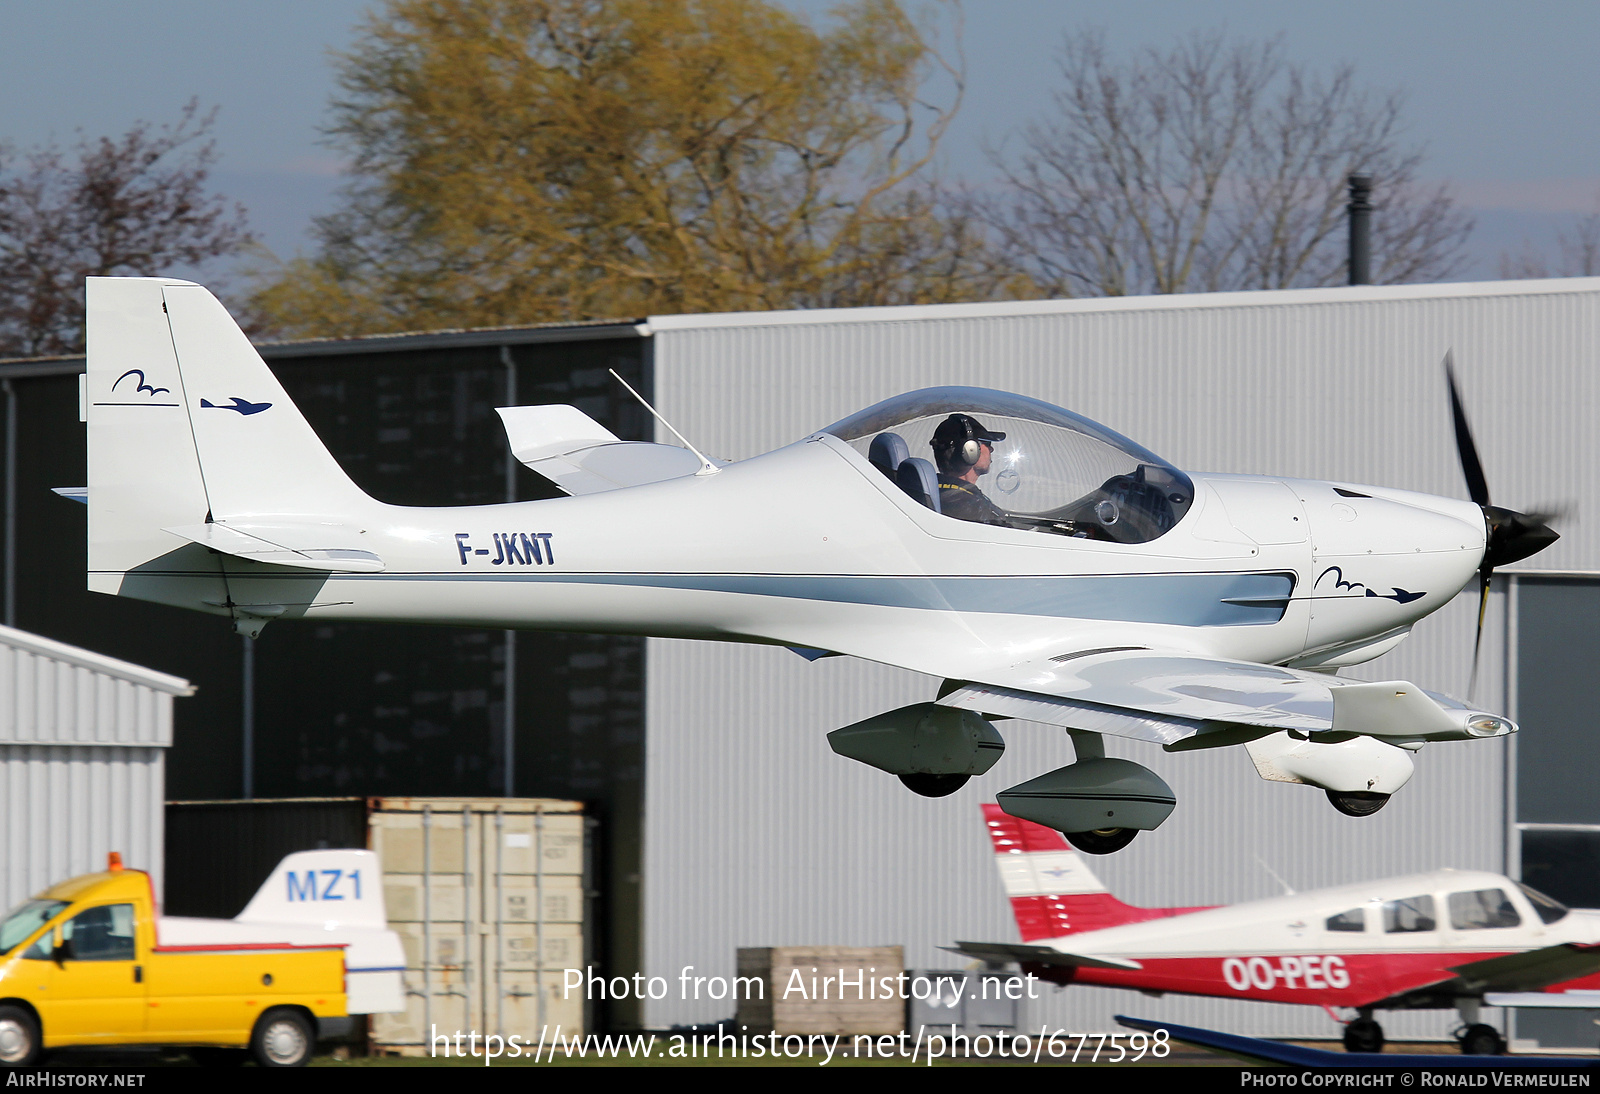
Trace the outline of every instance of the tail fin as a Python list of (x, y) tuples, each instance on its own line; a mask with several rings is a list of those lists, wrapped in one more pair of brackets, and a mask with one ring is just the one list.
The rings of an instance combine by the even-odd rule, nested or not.
[(347, 519), (371, 502), (337, 464), (221, 303), (200, 285), (164, 278), (88, 278), (86, 412), (88, 427), (89, 588), (215, 611), (229, 602), (218, 556), (165, 529), (202, 526), (232, 518)]
[(387, 925), (382, 872), (377, 855), (369, 850), (322, 850), (292, 853), (283, 859), (235, 921), (243, 923), (283, 925), (310, 925), (331, 930), (333, 926), (384, 929)]
[(1201, 908), (1146, 909), (1127, 905), (1113, 896), (1058, 832), (1005, 813), (997, 804), (984, 804), (983, 809), (1005, 892), (1010, 900), (1023, 943), (1031, 942), (1197, 911)]

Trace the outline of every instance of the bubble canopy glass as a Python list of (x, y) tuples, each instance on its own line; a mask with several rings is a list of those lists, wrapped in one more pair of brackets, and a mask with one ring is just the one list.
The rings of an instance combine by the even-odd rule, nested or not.
[(911, 457), (934, 461), (931, 439), (937, 426), (953, 413), (973, 416), (986, 431), (1006, 433), (1005, 439), (994, 443), (990, 470), (976, 485), (1005, 512), (1007, 525), (1115, 542), (1143, 542), (1157, 538), (1178, 522), (1191, 505), (1194, 488), (1186, 475), (1145, 448), (1095, 422), (1054, 405), (1020, 395), (971, 387), (936, 387), (892, 397), (823, 429), (867, 456), (874, 439), (885, 433), (903, 438)]

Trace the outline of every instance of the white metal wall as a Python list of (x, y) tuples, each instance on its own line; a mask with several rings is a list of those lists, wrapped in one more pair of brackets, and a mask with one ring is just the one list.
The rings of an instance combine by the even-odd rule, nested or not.
[(0, 864), (0, 902), (8, 909), (57, 881), (106, 869), (107, 851), (118, 851), (128, 866), (149, 871), (158, 896), (162, 891), (164, 756), (160, 748), (0, 744), (0, 817), (4, 824), (5, 852)]
[(8, 909), (56, 881), (105, 869), (107, 851), (119, 851), (128, 867), (150, 870), (158, 895), (162, 892), (164, 749), (172, 743), (172, 698), (192, 692), (187, 681), (10, 628), (0, 627), (0, 823), (5, 851), (0, 856), (0, 908)]
[[(955, 383), (1018, 391), (1086, 413), (1187, 469), (1332, 478), (1465, 496), (1454, 452), (1440, 359), (1452, 347), (1495, 501), (1516, 507), (1573, 502), (1578, 514), (1600, 511), (1593, 428), (1586, 418), (1600, 386), (1600, 278), (1572, 281), (1335, 290), (652, 320), (658, 407), (688, 437), (715, 456), (743, 458), (796, 439), (879, 399), (918, 387)], [(825, 732), (882, 710), (932, 697), (936, 682), (897, 670), (834, 658), (810, 665), (786, 650), (653, 640), (649, 645), (645, 916), (647, 971), (673, 982), (682, 966), (729, 976), (737, 946), (904, 944), (912, 967), (947, 967), (962, 960), (936, 948), (956, 939), (1015, 940), (977, 808), (998, 790), (1072, 759), (1061, 731), (1016, 721), (1001, 724), (1010, 749), (995, 770), (948, 799), (916, 799), (887, 776), (831, 754)], [(1094, 865), (1117, 895), (1141, 905), (1235, 902), (1280, 892), (1274, 873), (1298, 890), (1438, 867), (1505, 869), (1506, 743), (1430, 745), (1411, 784), (1379, 816), (1358, 820), (1337, 815), (1317, 790), (1260, 782), (1242, 749), (1176, 756), (1126, 741), (1111, 750), (1155, 767), (1177, 790), (1180, 805), (1169, 824)], [(1165, 998), (1079, 987), (1030, 1005), (1028, 1022), (1072, 1029), (1111, 1029), (1114, 1012), (1256, 1033), (1330, 1035), (1335, 1027), (1313, 1008)], [(1464, 598), (1425, 622), (1399, 650), (1351, 674), (1406, 679), (1459, 695), (1466, 691), (1475, 605)], [(1505, 707), (1504, 614), (1495, 593), (1477, 698), (1492, 709)], [(1532, 561), (1542, 569), (1600, 570), (1600, 549), (1569, 519), (1562, 542)], [(676, 992), (646, 1011), (651, 1025), (714, 1020), (732, 1013), (727, 1003), (676, 999)], [(1392, 1036), (1441, 1036), (1454, 1019), (1428, 1012), (1384, 1018)]]

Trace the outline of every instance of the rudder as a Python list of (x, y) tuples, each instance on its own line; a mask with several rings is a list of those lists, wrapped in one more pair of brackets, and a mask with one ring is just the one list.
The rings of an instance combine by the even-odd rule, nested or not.
[(162, 279), (88, 278), (86, 286), (87, 319), (86, 398), (89, 523), (89, 589), (116, 595), (127, 571), (177, 550), (182, 541), (161, 531), (162, 527), (203, 522), (209, 511), (163, 300)]

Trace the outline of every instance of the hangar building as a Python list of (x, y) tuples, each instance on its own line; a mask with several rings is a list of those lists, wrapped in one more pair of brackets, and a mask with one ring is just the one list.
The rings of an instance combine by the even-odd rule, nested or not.
[[(649, 320), (658, 408), (686, 436), (715, 456), (746, 457), (798, 438), (877, 400), (914, 388), (959, 383), (1021, 392), (1090, 416), (1185, 469), (1335, 479), (1464, 497), (1440, 361), (1452, 347), (1494, 500), (1518, 508), (1567, 507), (1562, 540), (1495, 582), (1476, 701), (1519, 717), (1525, 731), (1513, 740), (1426, 747), (1413, 782), (1374, 818), (1341, 817), (1314, 789), (1260, 782), (1242, 748), (1165, 756), (1153, 747), (1117, 741), (1110, 750), (1158, 769), (1177, 791), (1180, 806), (1164, 827), (1093, 866), (1130, 903), (1159, 906), (1223, 903), (1452, 865), (1510, 872), (1575, 904), (1600, 907), (1600, 791), (1590, 725), (1600, 654), (1586, 629), (1600, 622), (1600, 547), (1583, 522), (1599, 502), (1593, 408), (1600, 405), (1600, 279), (1587, 279), (658, 318)], [(652, 640), (648, 651), (644, 948), (649, 972), (674, 977), (682, 964), (731, 966), (733, 945), (907, 943), (909, 965), (941, 968), (953, 959), (933, 947), (956, 939), (1015, 939), (994, 875), (976, 804), (996, 791), (1071, 760), (1063, 732), (1039, 726), (1011, 728), (1001, 765), (948, 799), (916, 799), (883, 774), (831, 755), (823, 733), (886, 709), (932, 698), (936, 681), (843, 658), (808, 663), (785, 650)], [(1106, 1030), (1116, 1012), (1258, 1033), (1328, 1035), (1332, 1024), (1315, 1009), (1170, 998), (1078, 988), (1037, 1003), (1029, 1024)], [(1346, 673), (1370, 679), (1408, 678), (1445, 693), (1464, 694), (1470, 673), (1476, 597), (1466, 596), (1422, 624), (1394, 653)], [(1424, 1012), (1382, 1018), (1393, 1036), (1441, 1036), (1455, 1016)], [(716, 1020), (718, 1005), (666, 999), (651, 1014), (654, 1023)], [(1543, 1018), (1523, 1018), (1521, 1034), (1571, 1039)], [(1584, 1019), (1576, 1043), (1592, 1048), (1597, 1034)]]

